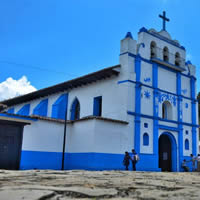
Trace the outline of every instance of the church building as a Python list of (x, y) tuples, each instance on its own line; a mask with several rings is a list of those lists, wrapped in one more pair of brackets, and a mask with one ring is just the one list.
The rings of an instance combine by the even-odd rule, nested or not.
[[(165, 24), (168, 20), (164, 13), (160, 16), (163, 20), (163, 26), (161, 31), (142, 27), (139, 31), (137, 41), (129, 31), (121, 41), (119, 61), (118, 65), (109, 67), (93, 73), (21, 96), (0, 102), (8, 107), (0, 115), (1, 120), (15, 119), (24, 125), (23, 132), (20, 132), (18, 139), (12, 141), (13, 145), (16, 141), (19, 154), (18, 159), (14, 164), (16, 169), (77, 169), (100, 170), (124, 170), (123, 161), (124, 153), (133, 149), (138, 153), (140, 159), (136, 166), (139, 171), (182, 171), (181, 166), (183, 159), (190, 160), (190, 154), (197, 155), (199, 150), (198, 145), (198, 114), (196, 94), (196, 68), (190, 61), (186, 61), (186, 49), (166, 31)], [(4, 155), (4, 160), (0, 162), (0, 167), (9, 165), (11, 161), (12, 148), (1, 149), (0, 156)], [(0, 145), (7, 146), (6, 137), (11, 137), (9, 131), (2, 133), (0, 132)]]

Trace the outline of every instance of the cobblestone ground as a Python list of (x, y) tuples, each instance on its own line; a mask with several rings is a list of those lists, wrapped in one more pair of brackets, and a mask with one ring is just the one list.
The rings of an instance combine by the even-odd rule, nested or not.
[(83, 200), (88, 199), (126, 199), (157, 200), (168, 199), (172, 200), (195, 199), (200, 199), (200, 173), (195, 172), (193, 173), (162, 173), (148, 172), (104, 171), (56, 171), (46, 170), (16, 171), (12, 171), (0, 170), (0, 200), (56, 200), (79, 199)]

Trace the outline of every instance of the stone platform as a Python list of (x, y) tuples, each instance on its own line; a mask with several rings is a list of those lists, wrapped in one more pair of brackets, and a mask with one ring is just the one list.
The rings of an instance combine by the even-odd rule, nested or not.
[(159, 200), (168, 199), (173, 200), (196, 199), (200, 200), (200, 173), (195, 172), (193, 173), (163, 173), (159, 172), (157, 173), (153, 172), (109, 171), (53, 171), (49, 170), (13, 171), (0, 170), (0, 200), (56, 200), (79, 199), (83, 200), (88, 199), (129, 199), (152, 200)]

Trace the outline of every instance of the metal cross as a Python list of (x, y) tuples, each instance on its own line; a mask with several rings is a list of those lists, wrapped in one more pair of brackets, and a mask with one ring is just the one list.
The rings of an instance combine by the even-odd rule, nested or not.
[(163, 11), (163, 15), (159, 15), (159, 17), (163, 19), (163, 30), (166, 30), (166, 21), (169, 22), (170, 20), (166, 17), (166, 13), (167, 12)]

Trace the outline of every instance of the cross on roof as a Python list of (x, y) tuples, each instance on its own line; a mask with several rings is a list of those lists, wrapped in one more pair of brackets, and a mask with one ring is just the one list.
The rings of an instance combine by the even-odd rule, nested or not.
[(163, 15), (159, 15), (159, 17), (163, 19), (163, 30), (166, 30), (166, 21), (170, 22), (168, 21), (171, 21), (166, 17), (166, 13), (167, 12), (163, 11)]

